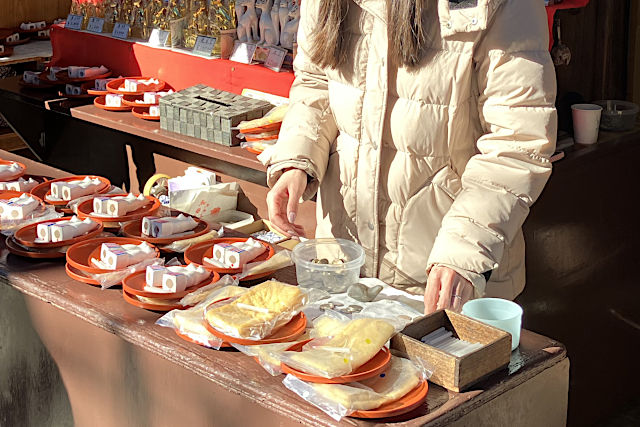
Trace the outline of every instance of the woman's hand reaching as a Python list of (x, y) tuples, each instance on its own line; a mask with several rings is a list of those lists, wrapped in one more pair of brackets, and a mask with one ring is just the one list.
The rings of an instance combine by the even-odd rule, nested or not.
[(430, 270), (424, 296), (425, 310), (425, 314), (431, 313), (439, 309), (449, 309), (457, 312), (461, 311), (462, 307), (473, 295), (473, 285), (454, 270), (448, 267), (436, 265)]
[(297, 169), (291, 169), (284, 172), (270, 191), (267, 196), (267, 200), (269, 219), (272, 225), (280, 232), (290, 237), (299, 237), (304, 236), (304, 230), (302, 226), (295, 224), (298, 209), (299, 201), (305, 191), (307, 183), (307, 175), (304, 171)]

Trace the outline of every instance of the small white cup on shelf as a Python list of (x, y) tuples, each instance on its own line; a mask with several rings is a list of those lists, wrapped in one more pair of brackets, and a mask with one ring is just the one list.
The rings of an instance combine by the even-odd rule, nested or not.
[(505, 331), (511, 334), (512, 340), (511, 351), (515, 350), (519, 344), (523, 310), (517, 303), (505, 299), (497, 298), (481, 298), (466, 302), (462, 309), (462, 314)]

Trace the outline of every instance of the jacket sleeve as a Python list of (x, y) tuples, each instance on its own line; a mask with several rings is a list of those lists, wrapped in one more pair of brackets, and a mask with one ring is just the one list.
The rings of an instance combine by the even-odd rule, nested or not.
[(548, 32), (543, 2), (508, 0), (496, 11), (491, 23), (482, 35), (474, 54), (475, 72), (479, 90), (478, 101), (480, 118), (484, 133), (477, 141), (477, 154), (470, 159), (462, 175), (462, 189), (443, 221), (428, 261), (428, 270), (435, 264), (449, 266), (473, 283), (477, 296), (483, 296), (486, 284), (482, 273), (496, 269), (502, 260), (505, 247), (511, 243), (528, 215), (530, 207), (539, 196), (551, 173), (550, 157), (554, 151), (557, 129), (557, 116), (554, 106), (556, 91), (555, 71), (548, 50)]
[(267, 163), (268, 168), (267, 177), (268, 184), (271, 188), (280, 176), (285, 168), (294, 167), (304, 170), (311, 178), (303, 198), (308, 199), (314, 195), (326, 171), (331, 143), (336, 139), (338, 131), (329, 106), (328, 80), (323, 70), (309, 59), (309, 36), (314, 30), (319, 0), (304, 0), (301, 5), (301, 16), (299, 25), (297, 54), (294, 62), (295, 80), (290, 91), (290, 106), (281, 128), (277, 144)]

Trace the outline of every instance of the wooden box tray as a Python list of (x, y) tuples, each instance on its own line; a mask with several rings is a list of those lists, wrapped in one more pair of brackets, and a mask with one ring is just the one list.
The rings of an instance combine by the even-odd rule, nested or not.
[[(412, 357), (418, 357), (432, 366), (434, 370), (429, 381), (456, 392), (461, 392), (494, 372), (508, 365), (511, 353), (511, 334), (461, 314), (446, 310), (440, 310), (421, 318), (406, 326), (404, 330), (392, 338), (391, 343), (392, 348)], [(482, 347), (462, 357), (457, 357), (432, 346), (422, 343), (419, 339), (441, 327), (452, 332), (458, 338), (473, 343), (481, 343)]]
[[(281, 235), (281, 234), (273, 228), (268, 220), (264, 219), (260, 219), (250, 224), (245, 225), (237, 228), (236, 231), (249, 235), (261, 231), (273, 231)], [(283, 236), (283, 240), (273, 244), (286, 249), (292, 250), (296, 245), (300, 243), (299, 240), (290, 239), (289, 237)]]

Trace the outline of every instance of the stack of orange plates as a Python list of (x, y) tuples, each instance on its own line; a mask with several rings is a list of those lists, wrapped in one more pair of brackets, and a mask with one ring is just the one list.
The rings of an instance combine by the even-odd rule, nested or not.
[[(95, 267), (91, 261), (93, 259), (100, 259), (100, 251), (103, 243), (113, 243), (121, 245), (130, 244), (140, 245), (144, 242), (139, 239), (126, 238), (122, 237), (107, 237), (105, 238), (96, 238), (80, 242), (73, 245), (67, 250), (66, 257), (67, 262), (66, 267), (66, 271), (68, 276), (75, 280), (85, 283), (99, 286), (100, 282), (92, 275), (99, 274), (112, 273), (115, 271), (102, 269)], [(159, 250), (152, 245), (155, 250), (155, 256), (157, 259), (160, 255)]]
[(140, 271), (125, 278), (122, 283), (123, 287), (123, 298), (129, 303), (135, 306), (156, 311), (167, 311), (186, 308), (178, 303), (184, 296), (196, 290), (209, 284), (217, 282), (220, 278), (218, 274), (214, 272), (205, 280), (181, 292), (169, 293), (150, 292), (145, 290), (146, 280), (146, 271)]
[[(247, 238), (220, 238), (194, 245), (187, 249), (184, 254), (185, 261), (190, 264), (200, 265), (209, 270), (214, 271), (222, 275), (236, 275), (242, 273), (242, 268), (233, 269), (229, 268), (222, 268), (213, 266), (205, 262), (203, 258), (211, 258), (213, 255), (213, 245), (221, 243), (228, 243), (230, 244), (247, 240)], [(264, 253), (250, 262), (256, 262), (268, 260), (275, 255), (275, 247), (267, 242), (259, 241), (267, 249)], [(264, 273), (248, 276), (242, 279), (242, 281), (249, 281), (267, 277), (276, 271), (270, 271)]]
[[(93, 199), (86, 200), (80, 203), (77, 207), (77, 214), (80, 219), (90, 218), (94, 220), (102, 221), (106, 228), (120, 228), (120, 223), (141, 219), (146, 216), (152, 216), (161, 206), (159, 200), (151, 196), (146, 196), (147, 202), (143, 206), (120, 217), (114, 217), (97, 214), (93, 212)], [(102, 195), (101, 197), (111, 197), (122, 196), (121, 194)]]

